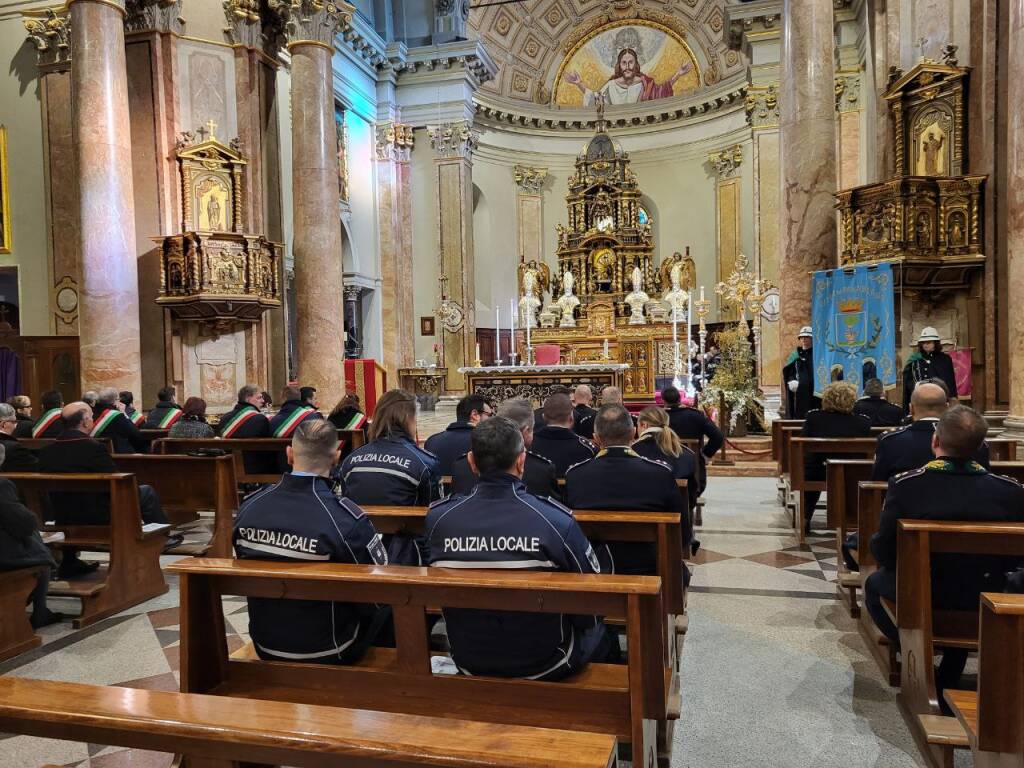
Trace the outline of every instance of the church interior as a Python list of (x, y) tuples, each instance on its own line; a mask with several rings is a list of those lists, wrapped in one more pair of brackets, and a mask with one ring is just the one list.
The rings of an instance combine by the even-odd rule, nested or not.
[[(1024, 0), (0, 0), (0, 768), (203, 768), (352, 765), (545, 766), (1024, 767), (1024, 597), (1024, 455), (1024, 305), (1014, 305), (1024, 266)], [(510, 636), (530, 626), (514, 657), (560, 621), (567, 675), (466, 662), (470, 616), (487, 615)], [(268, 634), (292, 632), (327, 605), (334, 653), (268, 651)], [(257, 523), (314, 501), (319, 523)], [(480, 515), (462, 523), (481, 537), (436, 533), (476, 504)], [(954, 577), (973, 568), (985, 576), (963, 601)], [(644, 550), (654, 567), (630, 570), (622, 553)], [(558, 554), (536, 554), (549, 529), (557, 533)], [(578, 619), (595, 619), (603, 638), (596, 648)], [(305, 605), (271, 622), (271, 605)], [(651, 490), (668, 470), (669, 502)], [(523, 555), (502, 562), (495, 541)], [(338, 539), (350, 555), (323, 554)], [(549, 528), (527, 534), (533, 515)]]

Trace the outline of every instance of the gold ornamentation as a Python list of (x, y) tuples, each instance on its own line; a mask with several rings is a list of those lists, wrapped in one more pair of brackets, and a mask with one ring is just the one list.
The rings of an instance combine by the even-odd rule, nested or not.
[(66, 10), (56, 11), (52, 8), (48, 8), (38, 13), (26, 14), (23, 23), (28, 34), (28, 38), (36, 47), (39, 67), (51, 69), (64, 69), (69, 68), (72, 54), (71, 47), (70, 12)]
[(453, 335), (461, 330), (465, 322), (465, 312), (461, 304), (447, 296), (446, 288), (449, 277), (442, 274), (439, 278), (440, 300), (436, 314), (444, 330)]
[(342, 0), (267, 0), (269, 9), (279, 15), (284, 24), (284, 34), (288, 42), (288, 47), (304, 44), (318, 44), (333, 50), (335, 35), (340, 27), (350, 23), (356, 7)]
[(409, 162), (410, 154), (414, 144), (414, 131), (411, 125), (389, 122), (378, 124), (376, 131), (376, 153), (377, 159), (382, 161)]
[(126, 0), (126, 10), (125, 29), (126, 33), (153, 31), (164, 33), (182, 34), (184, 30), (184, 21), (181, 16), (181, 0)]
[(540, 193), (548, 177), (548, 170), (544, 168), (529, 167), (516, 165), (514, 168), (514, 180), (521, 194), (527, 194), (536, 195)]
[(773, 84), (766, 87), (759, 87), (751, 86), (748, 90), (745, 102), (745, 109), (748, 123), (752, 128), (773, 127), (778, 126), (780, 117), (777, 87)]
[(441, 159), (456, 158), (470, 159), (478, 143), (479, 135), (468, 120), (428, 127), (432, 147)]
[(720, 178), (725, 178), (733, 176), (739, 168), (743, 160), (743, 148), (741, 144), (737, 144), (731, 147), (709, 154), (708, 160)]
[(10, 253), (13, 249), (9, 198), (8, 171), (7, 131), (5, 126), (0, 125), (0, 253)]

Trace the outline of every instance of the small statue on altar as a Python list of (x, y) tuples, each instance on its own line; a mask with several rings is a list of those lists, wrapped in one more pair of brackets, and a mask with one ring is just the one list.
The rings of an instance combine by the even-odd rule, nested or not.
[(527, 271), (524, 275), (523, 281), (524, 293), (519, 302), (519, 310), (521, 321), (521, 327), (524, 329), (529, 328), (533, 329), (537, 328), (537, 311), (541, 306), (542, 302), (534, 295), (535, 281), (535, 274), (531, 271)]
[(575, 312), (576, 308), (580, 305), (580, 300), (573, 294), (574, 277), (571, 271), (566, 270), (563, 274), (562, 282), (563, 290), (561, 297), (557, 300), (557, 305), (561, 313), (561, 318), (559, 326), (565, 328), (571, 328), (576, 327)]
[(670, 322), (687, 322), (688, 294), (681, 287), (681, 266), (677, 264), (672, 267), (670, 275), (671, 287), (663, 296), (663, 301), (668, 309)]
[(630, 308), (631, 316), (630, 314), (629, 325), (641, 325), (646, 324), (646, 319), (644, 315), (644, 308), (650, 297), (643, 290), (643, 274), (639, 267), (634, 267), (631, 278), (633, 289), (631, 293), (626, 296), (625, 301)]

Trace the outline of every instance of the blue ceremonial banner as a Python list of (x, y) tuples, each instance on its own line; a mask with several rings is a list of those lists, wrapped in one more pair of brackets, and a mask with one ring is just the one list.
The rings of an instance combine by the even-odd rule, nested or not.
[(859, 395), (867, 378), (879, 378), (886, 387), (895, 386), (898, 378), (895, 349), (895, 327), (893, 277), (890, 264), (868, 266), (815, 272), (812, 281), (812, 307), (814, 374), (814, 392), (818, 397), (831, 381), (844, 380), (856, 386)]

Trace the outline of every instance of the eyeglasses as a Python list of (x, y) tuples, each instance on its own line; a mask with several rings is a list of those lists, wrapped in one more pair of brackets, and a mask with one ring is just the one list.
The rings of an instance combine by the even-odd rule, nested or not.
[(485, 409), (482, 413), (482, 417), (487, 418), (488, 418), (494, 415), (494, 411), (490, 409)]

